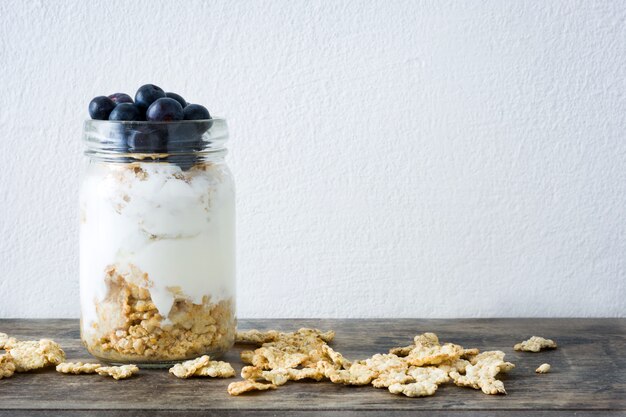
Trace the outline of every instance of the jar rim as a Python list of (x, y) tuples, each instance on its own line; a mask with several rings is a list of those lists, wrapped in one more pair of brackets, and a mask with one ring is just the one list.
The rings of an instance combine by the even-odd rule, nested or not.
[(135, 125), (156, 125), (179, 124), (188, 124), (214, 122), (226, 122), (226, 119), (222, 117), (214, 117), (209, 119), (191, 120), (164, 121), (119, 121), (105, 120), (89, 119), (85, 119), (85, 124), (106, 124)]
[(228, 127), (226, 119), (220, 118), (213, 119), (172, 121), (166, 122), (134, 121), (85, 120), (83, 134), (83, 142), (86, 147), (85, 154), (93, 159), (122, 161), (144, 160), (148, 156), (156, 162), (184, 159), (199, 160), (209, 158), (222, 158), (226, 154), (225, 143), (228, 139)]

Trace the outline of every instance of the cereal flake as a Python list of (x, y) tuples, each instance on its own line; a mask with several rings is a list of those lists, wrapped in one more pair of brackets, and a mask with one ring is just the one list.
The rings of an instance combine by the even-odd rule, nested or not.
[(538, 352), (544, 349), (553, 349), (557, 348), (557, 344), (553, 340), (540, 337), (536, 336), (532, 336), (531, 338), (515, 345), (514, 348), (517, 351)]
[(506, 372), (514, 368), (514, 364), (504, 361), (505, 352), (497, 351), (488, 351), (480, 354), (473, 358), (470, 365), (465, 368), (466, 374), (462, 375), (456, 371), (451, 371), (449, 374), (457, 386), (465, 386), (480, 389), (486, 394), (499, 394), (497, 393), (507, 394), (503, 383), (495, 378), (498, 373), (502, 372)]
[(56, 371), (60, 373), (69, 374), (91, 374), (95, 373), (98, 368), (102, 367), (102, 365), (97, 363), (70, 362), (64, 362), (56, 365)]
[(5, 346), (13, 359), (17, 372), (24, 372), (62, 363), (65, 359), (65, 353), (57, 343), (48, 339), (42, 339), (38, 341), (26, 341), (13, 343), (9, 346)]
[(140, 370), (136, 365), (130, 364), (128, 365), (119, 366), (101, 367), (96, 369), (96, 372), (100, 375), (113, 377), (116, 380), (129, 378)]
[(235, 371), (232, 366), (228, 362), (218, 361), (210, 361), (209, 364), (197, 370), (194, 375), (197, 376), (206, 377), (227, 378), (235, 376)]
[(340, 368), (349, 369), (352, 363), (346, 359), (342, 354), (336, 351), (327, 345), (323, 345), (322, 350), (323, 354), (330, 360), (330, 362)]
[(377, 377), (379, 373), (370, 369), (367, 365), (360, 363), (354, 363), (346, 370), (326, 369), (325, 376), (331, 380), (331, 382), (338, 384), (351, 385), (369, 385), (373, 379)]
[(464, 352), (463, 347), (452, 343), (448, 343), (440, 345), (438, 338), (434, 333), (425, 333), (414, 338), (415, 346), (406, 357), (406, 361), (411, 365), (416, 366), (433, 365), (437, 365), (447, 361), (453, 361), (459, 358)]
[(236, 343), (245, 344), (257, 344), (259, 345), (277, 340), (279, 336), (279, 332), (272, 330), (267, 331), (263, 332), (256, 329), (244, 331), (238, 331), (236, 334)]
[(313, 379), (318, 381), (324, 378), (324, 371), (320, 368), (304, 368), (300, 369), (286, 368), (278, 368), (267, 371), (257, 367), (251, 366), (247, 366), (242, 369), (241, 374), (242, 378), (249, 380), (263, 380), (271, 383), (277, 386), (283, 385), (289, 381), (296, 381), (304, 379)]
[(413, 367), (408, 371), (409, 376), (413, 378), (414, 382), (406, 384), (398, 383), (393, 384), (388, 387), (389, 391), (394, 394), (403, 394), (410, 397), (417, 397), (434, 395), (439, 385), (448, 381), (449, 380), (448, 373), (443, 370), (436, 367)]
[(261, 367), (265, 369), (286, 368), (295, 368), (301, 364), (309, 358), (307, 354), (299, 352), (290, 352), (274, 347), (262, 347), (254, 351), (255, 354), (252, 358), (252, 363), (254, 366)]
[(260, 391), (274, 389), (278, 387), (274, 384), (261, 383), (253, 381), (247, 380), (243, 380), (230, 383), (227, 389), (229, 394), (235, 396), (251, 391)]
[(12, 357), (10, 353), (0, 355), (0, 379), (10, 377), (14, 374), (16, 367)]
[(188, 378), (194, 375), (200, 369), (209, 365), (210, 361), (210, 357), (207, 355), (205, 355), (200, 357), (193, 360), (189, 360), (175, 365), (169, 369), (169, 372), (179, 378)]
[(17, 339), (10, 337), (5, 333), (0, 333), (0, 349), (7, 349), (16, 343), (17, 343)]
[(386, 388), (392, 385), (397, 384), (405, 384), (409, 383), (414, 382), (414, 378), (407, 374), (407, 369), (403, 370), (391, 370), (380, 374), (377, 378), (372, 381), (372, 385), (377, 388)]

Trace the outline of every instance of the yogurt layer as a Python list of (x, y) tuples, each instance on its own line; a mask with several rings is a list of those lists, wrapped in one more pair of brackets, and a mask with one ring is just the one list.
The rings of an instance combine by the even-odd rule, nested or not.
[(234, 298), (234, 192), (228, 168), (219, 164), (200, 165), (184, 172), (177, 166), (170, 163), (145, 163), (127, 164), (92, 163), (81, 190), (80, 265), (80, 279), (83, 331), (89, 332), (97, 318), (95, 306), (107, 297), (106, 269), (113, 267), (123, 275), (134, 268), (148, 274), (149, 289), (153, 302), (166, 323), (168, 314), (177, 298), (184, 297), (195, 304), (201, 304), (203, 296), (210, 296), (212, 302)]

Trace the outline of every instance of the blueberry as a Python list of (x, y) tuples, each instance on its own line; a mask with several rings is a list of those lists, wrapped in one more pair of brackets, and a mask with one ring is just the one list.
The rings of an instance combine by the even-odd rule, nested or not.
[(127, 131), (127, 144), (129, 152), (136, 153), (165, 153), (167, 150), (167, 130), (165, 126), (160, 126), (140, 124)]
[(165, 97), (166, 98), (160, 98), (150, 105), (146, 112), (146, 121), (175, 121), (182, 120), (184, 116), (183, 109), (179, 102), (174, 99)]
[(89, 113), (91, 118), (97, 120), (107, 120), (111, 112), (114, 108), (115, 104), (110, 98), (103, 96), (98, 96), (91, 100), (88, 107)]
[(182, 171), (186, 171), (193, 167), (198, 161), (198, 158), (194, 155), (176, 155), (167, 157), (167, 163), (178, 165)]
[(112, 124), (107, 124), (100, 129), (105, 139), (103, 139), (103, 143), (107, 143), (106, 144), (108, 150), (126, 153), (127, 151), (127, 133), (126, 128), (123, 124), (115, 123), (110, 123)]
[(183, 97), (175, 93), (171, 92), (166, 92), (166, 97), (172, 98), (173, 99), (179, 102), (184, 109), (187, 105), (187, 103)]
[(130, 103), (122, 103), (117, 105), (109, 115), (109, 120), (122, 121), (138, 121), (142, 119), (142, 115), (140, 110), (134, 104)]
[(140, 87), (137, 91), (135, 97), (135, 102), (137, 106), (141, 108), (146, 109), (155, 101), (160, 98), (166, 97), (164, 91), (159, 87), (155, 85), (151, 84), (147, 84)]
[(128, 103), (133, 103), (133, 99), (127, 94), (123, 93), (115, 93), (108, 96), (115, 104)]
[(204, 120), (211, 119), (209, 112), (205, 107), (197, 104), (188, 104), (184, 109), (184, 120)]
[(201, 146), (202, 136), (203, 132), (199, 132), (195, 123), (187, 123), (183, 121), (179, 123), (170, 123), (168, 126), (168, 151), (173, 152), (187, 152), (199, 150), (199, 146)]

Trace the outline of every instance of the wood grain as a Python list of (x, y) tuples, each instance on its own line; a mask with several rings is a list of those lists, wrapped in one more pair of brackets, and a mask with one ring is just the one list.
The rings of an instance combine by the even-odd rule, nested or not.
[[(305, 326), (336, 330), (337, 334), (333, 347), (352, 359), (364, 358), (378, 352), (386, 352), (390, 347), (408, 344), (415, 334), (430, 330), (437, 333), (441, 339), (484, 350), (500, 349), (507, 353), (507, 360), (516, 363), (516, 369), (503, 377), (508, 396), (489, 396), (475, 390), (447, 385), (441, 386), (435, 396), (423, 398), (408, 398), (370, 387), (346, 387), (324, 382), (306, 382), (290, 383), (274, 391), (231, 398), (226, 391), (227, 384), (237, 379), (199, 379), (179, 380), (162, 370), (142, 370), (137, 377), (122, 381), (91, 375), (60, 375), (52, 369), (16, 375), (12, 378), (0, 380), (0, 416), (54, 415), (59, 416), (116, 416), (130, 413), (135, 416), (267, 416), (285, 413), (298, 416), (319, 415), (365, 416), (382, 414), (390, 416), (420, 415), (497, 416), (558, 416), (575, 414), (579, 416), (626, 415), (626, 319), (484, 319), (438, 320), (405, 319), (393, 320), (337, 320), (292, 319), (288, 320), (240, 320), (240, 328), (268, 328), (292, 330)], [(78, 320), (42, 320), (2, 319), (0, 330), (20, 339), (52, 338), (62, 344), (70, 360), (91, 360), (79, 341)], [(538, 353), (515, 352), (511, 346), (532, 335), (538, 335), (556, 339), (559, 349)], [(224, 359), (231, 362), (238, 372), (241, 367), (236, 346)], [(553, 365), (550, 374), (538, 375), (533, 371), (544, 361)]]

